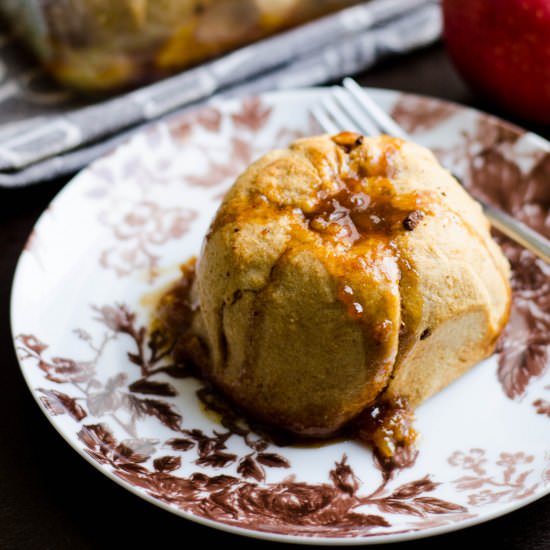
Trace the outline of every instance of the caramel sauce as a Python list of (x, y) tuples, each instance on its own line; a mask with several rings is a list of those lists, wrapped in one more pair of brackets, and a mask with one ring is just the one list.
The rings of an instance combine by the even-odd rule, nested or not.
[(338, 299), (347, 306), (347, 312), (350, 318), (357, 320), (362, 319), (364, 312), (363, 306), (357, 301), (355, 301), (355, 294), (353, 288), (347, 284), (343, 284), (338, 288), (337, 295)]
[(361, 179), (349, 178), (342, 179), (343, 186), (336, 194), (320, 201), (315, 209), (305, 215), (309, 222), (309, 228), (325, 237), (347, 242), (351, 245), (370, 239), (387, 242), (392, 238), (404, 233), (407, 229), (408, 221), (415, 212), (422, 212), (422, 197), (418, 193), (404, 194), (397, 194), (390, 179), (378, 177)]
[(170, 341), (176, 339), (183, 333), (187, 333), (191, 325), (197, 306), (192, 304), (191, 293), (192, 286), (195, 279), (196, 269), (196, 257), (193, 257), (180, 266), (181, 276), (160, 295), (156, 305), (150, 328), (152, 332), (157, 331), (163, 332)]
[(387, 460), (396, 455), (399, 448), (409, 448), (413, 446), (417, 438), (417, 434), (413, 427), (414, 419), (414, 413), (407, 400), (401, 397), (391, 400), (383, 399), (365, 410), (354, 422), (358, 439), (373, 446), (377, 453), (382, 459)]
[[(367, 278), (380, 280), (399, 285), (403, 271), (408, 273), (410, 279), (416, 276), (414, 266), (399, 254), (402, 246), (398, 246), (398, 240), (415, 230), (425, 217), (433, 214), (433, 207), (438, 198), (430, 191), (398, 192), (390, 179), (393, 175), (394, 157), (404, 142), (398, 139), (385, 137), (383, 150), (373, 152), (363, 146), (364, 137), (354, 132), (343, 132), (331, 138), (345, 152), (336, 169), (320, 171), (330, 175), (330, 185), (324, 185), (317, 193), (313, 204), (307, 210), (293, 209), (292, 213), (298, 219), (293, 228), (293, 238), (300, 243), (305, 243), (317, 258), (321, 261), (337, 283), (336, 294), (351, 319), (365, 324), (364, 330), (368, 333), (379, 332), (383, 342), (391, 327), (377, 320), (376, 326), (370, 324), (359, 295), (359, 288), (354, 288), (349, 279), (349, 273), (363, 272)], [(263, 196), (263, 202), (252, 196), (254, 218), (273, 219), (281, 215), (281, 207), (270, 202)]]

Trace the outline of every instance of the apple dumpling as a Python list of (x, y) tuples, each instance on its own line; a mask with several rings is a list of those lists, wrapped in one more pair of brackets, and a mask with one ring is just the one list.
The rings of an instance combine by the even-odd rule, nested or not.
[(208, 357), (200, 362), (204, 376), (236, 404), (259, 421), (302, 436), (328, 437), (378, 404), (405, 403), (414, 408), (491, 353), (507, 319), (510, 304), (509, 265), (489, 233), (489, 225), (480, 207), (425, 147), (386, 136), (366, 137), (348, 132), (300, 139), (285, 150), (271, 151), (249, 167), (227, 193), (208, 232), (198, 263), (194, 290), (198, 303), (190, 330), (204, 342)]

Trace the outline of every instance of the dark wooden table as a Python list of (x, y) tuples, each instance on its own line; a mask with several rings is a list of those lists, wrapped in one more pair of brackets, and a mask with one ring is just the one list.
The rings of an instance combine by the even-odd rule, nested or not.
[[(83, 460), (62, 440), (36, 405), (20, 373), (13, 349), (9, 324), (9, 298), (14, 269), (21, 249), (37, 217), (67, 181), (61, 180), (22, 190), (0, 192), (0, 344), (3, 358), (0, 379), (0, 549), (138, 548), (186, 544), (190, 537), (200, 536), (204, 546), (234, 542), (244, 548), (256, 546), (272, 547), (276, 544), (237, 537), (194, 524), (143, 501), (109, 480)], [(410, 549), (437, 549), (456, 544), (461, 548), (474, 548), (480, 543), (496, 549), (550, 550), (550, 496), (532, 504), (506, 516), (481, 525), (450, 534), (403, 544)], [(377, 87), (392, 88), (444, 98), (496, 112), (490, 106), (482, 104), (471, 95), (451, 67), (441, 46), (437, 45), (416, 53), (386, 62), (359, 78), (362, 83)], [(550, 128), (528, 127), (547, 136)]]

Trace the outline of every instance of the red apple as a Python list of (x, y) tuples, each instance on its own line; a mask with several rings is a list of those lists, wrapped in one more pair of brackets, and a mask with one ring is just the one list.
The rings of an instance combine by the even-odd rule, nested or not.
[(478, 92), (513, 114), (523, 118), (542, 123), (550, 123), (550, 0), (443, 0), (444, 31), (448, 52), (466, 81)]

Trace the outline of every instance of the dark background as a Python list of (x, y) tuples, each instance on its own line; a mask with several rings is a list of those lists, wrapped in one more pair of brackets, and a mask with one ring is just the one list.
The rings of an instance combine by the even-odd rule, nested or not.
[[(200, 536), (202, 546), (233, 543), (247, 549), (254, 546), (273, 547), (277, 544), (239, 537), (197, 525), (147, 503), (114, 483), (87, 463), (63, 441), (36, 405), (22, 377), (14, 354), (9, 324), (9, 296), (16, 261), (36, 219), (68, 180), (64, 179), (20, 190), (0, 190), (0, 347), (3, 359), (0, 371), (0, 550), (8, 549), (139, 548), (147, 546), (183, 545)], [(499, 114), (492, 106), (477, 100), (459, 79), (446, 57), (442, 45), (436, 45), (418, 52), (387, 61), (359, 77), (360, 82), (369, 86), (391, 88), (447, 99)], [(467, 549), (487, 544), (496, 549), (550, 550), (550, 495), (513, 513), (478, 526), (433, 538), (398, 544), (412, 550), (442, 548), (455, 545)], [(550, 128), (522, 125), (549, 137)]]

